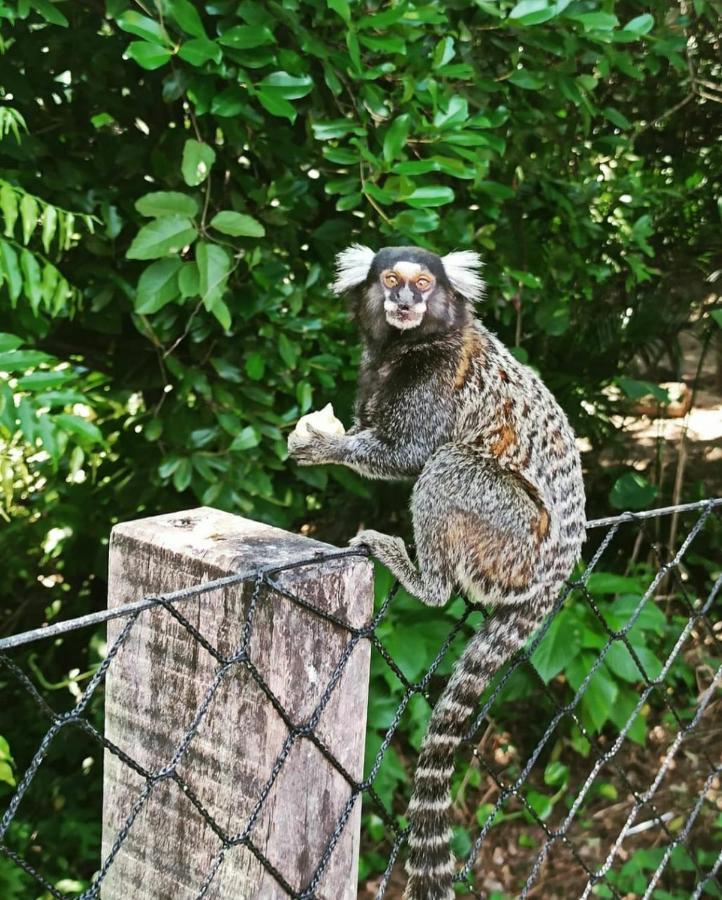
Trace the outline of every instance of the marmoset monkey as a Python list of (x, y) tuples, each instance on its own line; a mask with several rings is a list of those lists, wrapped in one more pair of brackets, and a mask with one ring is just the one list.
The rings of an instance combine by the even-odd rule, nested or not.
[(536, 374), (518, 361), (473, 315), (472, 304), (481, 298), (480, 258), (473, 252), (455, 252), (442, 257), (415, 247), (389, 247), (376, 252), (354, 244), (338, 256), (335, 293), (351, 293), (352, 311), (364, 341), (354, 425), (346, 434), (329, 434), (312, 428), (289, 439), (289, 452), (299, 464), (341, 463), (372, 479), (416, 478), (411, 503), (418, 569), (411, 561), (402, 539), (370, 530), (361, 532), (350, 543), (368, 547), (409, 592), (431, 606), (445, 604), (456, 586), (472, 600), (493, 604), (497, 610), (486, 626), (472, 637), (434, 709), (420, 753), (408, 812), (410, 852), (405, 900), (451, 900), (453, 896), (454, 857), (450, 849), (450, 787), (454, 756), (480, 695), (501, 665), (520, 649), (551, 608), (561, 586), (577, 561), (585, 534), (585, 499), (579, 455), (566, 416)]

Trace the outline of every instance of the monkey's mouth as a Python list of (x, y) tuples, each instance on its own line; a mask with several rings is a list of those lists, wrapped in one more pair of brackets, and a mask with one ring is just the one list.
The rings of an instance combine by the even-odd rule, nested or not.
[(421, 324), (427, 307), (424, 303), (416, 305), (409, 309), (402, 309), (394, 304), (386, 303), (385, 308), (386, 321), (390, 325), (400, 330), (404, 330), (417, 327)]

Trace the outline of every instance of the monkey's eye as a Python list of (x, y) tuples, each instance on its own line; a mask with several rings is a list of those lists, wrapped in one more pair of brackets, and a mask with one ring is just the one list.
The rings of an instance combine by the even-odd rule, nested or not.
[(423, 276), (417, 279), (416, 284), (417, 288), (422, 292), (428, 290), (431, 286), (431, 280)]
[(392, 273), (386, 273), (384, 276), (384, 282), (387, 287), (391, 288), (395, 287), (399, 283), (398, 279), (396, 275)]

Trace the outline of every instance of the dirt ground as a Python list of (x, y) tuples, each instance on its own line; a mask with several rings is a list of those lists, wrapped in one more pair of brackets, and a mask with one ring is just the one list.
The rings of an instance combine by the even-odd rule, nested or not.
[[(598, 464), (609, 465), (623, 462), (632, 465), (660, 488), (660, 495), (674, 499), (675, 488), (680, 497), (684, 497), (684, 485), (696, 481), (702, 481), (707, 496), (722, 496), (722, 332), (712, 339), (703, 356), (704, 345), (699, 336), (691, 331), (681, 335), (682, 352), (682, 372), (678, 379), (688, 385), (693, 402), (689, 412), (680, 418), (656, 417), (645, 415), (616, 416), (613, 421), (627, 438), (623, 443), (623, 457), (608, 450), (594, 459)], [(581, 447), (583, 453), (594, 452), (588, 444)], [(697, 372), (702, 355), (702, 365)]]

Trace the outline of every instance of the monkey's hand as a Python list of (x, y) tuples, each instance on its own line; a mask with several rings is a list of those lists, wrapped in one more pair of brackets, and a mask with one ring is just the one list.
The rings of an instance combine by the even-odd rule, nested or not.
[(344, 436), (318, 430), (309, 423), (305, 424), (305, 433), (293, 432), (289, 435), (288, 442), (289, 455), (300, 465), (305, 466), (338, 462), (340, 458), (340, 451)]

